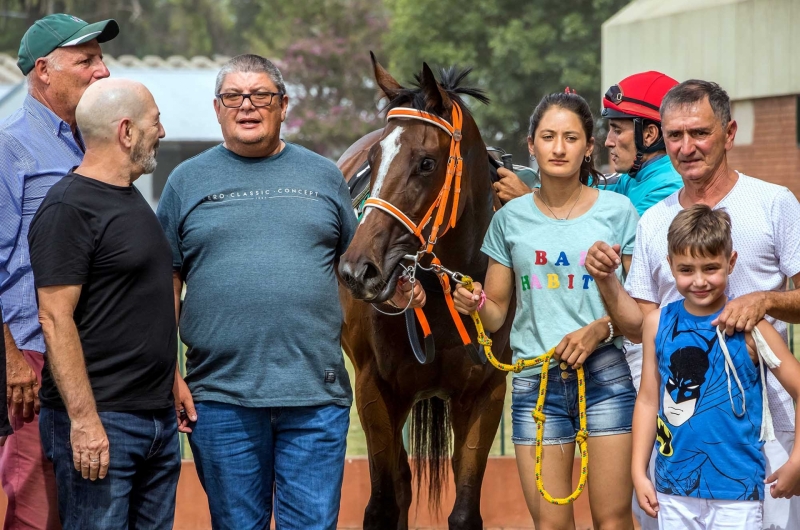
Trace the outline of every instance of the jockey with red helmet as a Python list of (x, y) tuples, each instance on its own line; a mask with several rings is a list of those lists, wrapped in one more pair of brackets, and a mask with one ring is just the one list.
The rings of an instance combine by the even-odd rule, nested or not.
[(609, 150), (611, 167), (615, 172), (625, 174), (609, 189), (628, 196), (641, 215), (650, 207), (673, 193), (683, 185), (680, 175), (676, 172), (667, 156), (660, 126), (661, 122), (659, 110), (663, 96), (679, 82), (662, 73), (651, 71), (632, 75), (609, 88), (604, 97), (602, 117), (607, 118), (609, 130), (605, 145)]

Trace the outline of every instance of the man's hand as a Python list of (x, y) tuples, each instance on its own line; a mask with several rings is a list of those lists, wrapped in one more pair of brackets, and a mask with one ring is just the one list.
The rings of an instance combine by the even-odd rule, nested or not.
[[(407, 307), (410, 309), (418, 307), (424, 307), (426, 300), (426, 293), (418, 281), (413, 284), (413, 294), (411, 283), (402, 277), (398, 280), (394, 296), (390, 300), (391, 304), (398, 308), (402, 309)], [(409, 297), (412, 297), (410, 305), (409, 304)]]
[(619, 244), (609, 245), (603, 241), (598, 241), (588, 250), (585, 262), (585, 266), (589, 274), (597, 281), (602, 281), (615, 276), (615, 271), (622, 263), (620, 253), (621, 247)]
[(529, 193), (532, 191), (515, 173), (505, 168), (498, 168), (497, 172), (499, 179), (493, 186), (503, 204), (513, 199)]
[(770, 493), (773, 498), (790, 498), (794, 496), (800, 495), (800, 462), (794, 462), (791, 457), (787, 462), (768, 477), (766, 478), (765, 483), (768, 484), (773, 483), (770, 487)]
[(742, 331), (751, 332), (758, 322), (764, 318), (767, 313), (767, 302), (766, 293), (762, 292), (755, 292), (734, 299), (727, 302), (722, 312), (712, 323), (712, 325), (724, 327), (727, 335), (731, 336), (736, 331)]
[(22, 353), (14, 344), (6, 342), (7, 395), (7, 404), (12, 417), (22, 418), (23, 422), (31, 422), (39, 411), (38, 382), (34, 371), (27, 362)]
[(93, 480), (102, 479), (107, 475), (110, 459), (108, 438), (99, 417), (96, 413), (85, 418), (71, 419), (71, 426), (70, 441), (73, 453), (73, 463), (76, 470), (80, 471), (83, 478)]
[(182, 377), (176, 370), (173, 388), (174, 405), (178, 424), (178, 431), (184, 433), (190, 433), (193, 431), (189, 424), (197, 421), (197, 415), (190, 390)]

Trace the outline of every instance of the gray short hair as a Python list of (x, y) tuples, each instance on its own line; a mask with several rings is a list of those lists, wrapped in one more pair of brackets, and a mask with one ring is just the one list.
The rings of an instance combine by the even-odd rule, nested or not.
[(286, 87), (281, 72), (270, 60), (255, 54), (243, 54), (234, 57), (224, 64), (216, 77), (215, 94), (219, 94), (226, 76), (230, 73), (241, 72), (266, 73), (274, 83), (281, 94), (286, 94)]
[(688, 105), (699, 102), (707, 98), (715, 115), (722, 123), (724, 128), (731, 120), (731, 108), (730, 99), (726, 91), (717, 83), (702, 80), (692, 79), (683, 82), (670, 89), (663, 99), (660, 108), (660, 113), (663, 120), (666, 111), (670, 108)]
[[(62, 70), (62, 65), (61, 61), (60, 48), (57, 48), (42, 58), (46, 60), (48, 67), (54, 70)], [(38, 77), (35, 67), (26, 75), (28, 89), (29, 93), (33, 93), (33, 84)]]

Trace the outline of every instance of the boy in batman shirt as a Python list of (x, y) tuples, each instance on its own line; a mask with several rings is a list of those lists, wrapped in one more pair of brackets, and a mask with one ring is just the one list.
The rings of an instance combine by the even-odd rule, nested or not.
[[(714, 210), (702, 204), (681, 211), (671, 223), (668, 234), (669, 262), (677, 289), (684, 298), (646, 316), (643, 332), (644, 357), (641, 387), (634, 410), (632, 475), (639, 505), (650, 517), (658, 517), (660, 529), (761, 528), (765, 482), (771, 483), (770, 494), (775, 498), (793, 496), (800, 486), (800, 449), (794, 447), (788, 462), (765, 479), (765, 461), (761, 450), (764, 440), (773, 435), (764, 389), (765, 370), (767, 366), (796, 401), (800, 391), (800, 366), (771, 324), (763, 319), (752, 333), (737, 332), (730, 338), (710, 324), (727, 304), (726, 287), (737, 257), (732, 248), (730, 217), (722, 210)], [(654, 442), (657, 446), (655, 486), (645, 474)]]

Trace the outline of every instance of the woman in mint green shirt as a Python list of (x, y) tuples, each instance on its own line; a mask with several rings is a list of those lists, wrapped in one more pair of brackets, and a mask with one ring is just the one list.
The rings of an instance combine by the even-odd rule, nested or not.
[[(589, 431), (589, 500), (596, 527), (632, 530), (631, 504), (632, 486), (630, 472), (631, 430), (635, 393), (621, 344), (593, 280), (584, 267), (585, 254), (596, 240), (613, 241), (620, 245), (625, 272), (630, 262), (639, 215), (627, 197), (586, 185), (591, 181), (597, 182), (600, 174), (593, 166), (591, 156), (594, 147), (592, 114), (585, 100), (576, 94), (560, 93), (544, 97), (530, 118), (528, 147), (540, 166), (541, 188), (507, 203), (495, 216), (486, 234), (482, 250), (490, 258), (484, 287), (477, 283), (473, 294), (460, 287), (455, 292), (456, 307), (465, 314), (477, 308), (487, 330), (499, 330), (506, 317), (512, 296), (516, 292), (516, 312), (510, 336), (514, 359), (533, 359), (556, 347), (556, 360), (549, 371), (546, 401), (542, 477), (546, 488), (553, 497), (566, 497), (573, 489), (571, 481), (575, 450), (575, 436), (579, 426), (576, 367), (584, 366), (586, 377), (587, 427)], [(512, 405), (513, 437), (518, 465), (526, 501), (537, 528), (573, 527), (572, 505), (557, 506), (546, 502), (537, 490), (534, 473), (536, 425), (531, 415), (538, 393), (541, 368), (531, 368), (513, 377)]]

